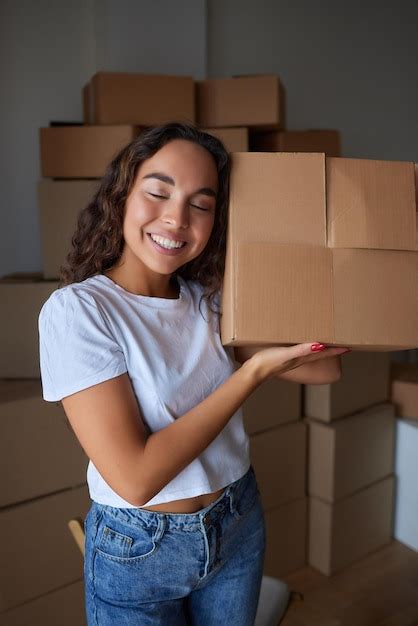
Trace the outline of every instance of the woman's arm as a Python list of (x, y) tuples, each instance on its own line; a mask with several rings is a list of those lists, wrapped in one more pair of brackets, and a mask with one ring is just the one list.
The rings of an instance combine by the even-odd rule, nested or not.
[[(338, 354), (324, 360), (320, 360), (300, 365), (293, 369), (277, 374), (276, 377), (283, 380), (303, 384), (324, 384), (337, 382), (341, 377), (341, 359)], [(235, 359), (241, 364), (265, 347), (259, 346), (254, 346), (252, 347), (237, 347), (234, 349)], [(328, 353), (333, 348), (327, 348)]]

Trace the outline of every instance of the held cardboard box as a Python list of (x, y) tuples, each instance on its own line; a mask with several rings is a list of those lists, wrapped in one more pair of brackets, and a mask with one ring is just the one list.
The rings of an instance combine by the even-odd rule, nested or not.
[(268, 510), (279, 506), (293, 500), (304, 497), (306, 493), (305, 482), (306, 460), (306, 425), (300, 422), (287, 424), (250, 436), (250, 452), (251, 460), (256, 476), (264, 509)]
[(66, 420), (64, 411), (60, 403), (47, 403), (42, 398), (41, 383), (37, 380), (0, 380), (0, 507), (7, 506), (54, 492), (85, 483), (88, 460)]
[(395, 404), (397, 416), (418, 420), (418, 364), (395, 363), (391, 363), (391, 401)]
[(38, 625), (47, 626), (57, 626), (57, 622), (62, 626), (83, 626), (86, 622), (85, 604), (84, 595), (84, 582), (81, 580), (50, 593), (48, 593), (27, 603), (12, 609), (0, 615), (0, 626), (34, 626)]
[(301, 498), (287, 503), (265, 513), (266, 535), (266, 548), (264, 574), (275, 577), (280, 577), (305, 566), (307, 562), (307, 498)]
[(249, 145), (248, 128), (240, 127), (235, 128), (203, 128), (202, 130), (218, 138), (224, 145), (228, 152), (245, 152), (249, 150)]
[(99, 72), (94, 75), (84, 90), (83, 95), (84, 123), (89, 124), (107, 125), (128, 124), (146, 126), (163, 124), (172, 121), (178, 121), (194, 123), (195, 119), (195, 87), (192, 77), (184, 76), (156, 75), (116, 72)]
[(242, 406), (245, 427), (248, 434), (254, 434), (280, 425), (281, 424), (298, 420), (301, 418), (301, 402), (302, 386), (298, 384), (278, 379), (270, 379), (258, 387), (248, 398)]
[(211, 128), (219, 127), (246, 126), (253, 128), (277, 128), (284, 127), (285, 121), (285, 99), (284, 90), (278, 75), (254, 75), (252, 76), (239, 76), (227, 78), (200, 81), (196, 83), (196, 109), (197, 122), (199, 126)]
[(77, 218), (80, 211), (85, 208), (98, 188), (98, 181), (92, 180), (77, 180), (65, 181), (43, 180), (38, 183), (38, 197), (41, 234), (41, 248), (43, 267), (43, 275), (45, 279), (58, 279), (60, 267), (64, 262), (71, 247), (71, 239), (76, 227)]
[[(318, 341), (368, 350), (398, 350), (418, 346), (418, 329), (415, 322), (418, 312), (418, 292), (416, 285), (418, 253), (409, 250), (343, 249), (327, 247), (327, 203), (325, 189), (325, 156), (320, 154), (264, 153), (234, 153), (231, 182), (229, 225), (223, 299), (222, 335), (224, 344), (233, 345), (292, 343)], [(398, 219), (398, 204), (394, 205), (390, 220), (373, 222), (373, 228), (381, 234), (391, 229), (392, 222)], [(365, 226), (353, 220), (352, 231)], [(405, 204), (405, 214), (412, 209), (415, 220), (415, 208)], [(370, 236), (370, 246), (375, 245), (375, 237)], [(397, 243), (407, 248), (407, 241)], [(395, 183), (399, 185), (400, 178), (395, 176)], [(399, 187), (399, 195), (401, 199), (403, 187)], [(369, 213), (374, 220), (375, 212)]]
[(250, 143), (251, 151), (260, 152), (315, 152), (324, 153), (328, 156), (338, 157), (341, 156), (341, 145), (340, 134), (338, 130), (312, 130), (297, 130), (262, 132), (252, 132), (250, 138)]
[(70, 489), (56, 494), (4, 509), (0, 511), (0, 532), (2, 539), (0, 546), (0, 561), (3, 565), (0, 569), (0, 611), (5, 611), (63, 587), (81, 579), (83, 575), (83, 561), (78, 547), (67, 526), (69, 520), (75, 518), (85, 519), (91, 503), (87, 488), (83, 486), (75, 489)]
[(41, 167), (42, 176), (56, 178), (100, 178), (104, 175), (106, 167), (121, 149), (131, 142), (141, 131), (140, 127), (124, 125), (126, 126), (68, 126), (40, 128), (40, 145)]
[(342, 373), (340, 380), (336, 383), (320, 385), (304, 385), (304, 403), (303, 412), (304, 416), (325, 422), (330, 422), (377, 404), (385, 402), (389, 399), (389, 385), (390, 357), (389, 353), (377, 352), (352, 352), (341, 357)]
[(0, 361), (0, 378), (40, 378), (39, 354), (38, 316), (42, 306), (54, 290), (58, 289), (58, 281), (44, 281), (40, 274), (23, 274), (0, 278), (0, 300), (2, 304), (0, 311), (0, 341), (2, 348), (2, 357)]
[(393, 495), (394, 481), (392, 475), (383, 480), (356, 493), (334, 504), (330, 504), (316, 498), (309, 498), (308, 564), (328, 576), (373, 552), (391, 541)]
[(330, 503), (340, 500), (392, 474), (394, 459), (394, 440), (395, 428), (394, 407), (389, 404), (383, 404), (337, 421), (331, 424), (324, 424), (310, 419), (308, 423), (308, 494)]
[(418, 421), (406, 419), (396, 419), (396, 426), (395, 474), (396, 478), (394, 524), (394, 536), (397, 540), (418, 552), (418, 488), (417, 484), (418, 468)]

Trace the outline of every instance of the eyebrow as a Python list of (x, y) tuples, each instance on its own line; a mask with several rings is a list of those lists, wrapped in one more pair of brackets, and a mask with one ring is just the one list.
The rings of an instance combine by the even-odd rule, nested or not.
[[(173, 178), (162, 173), (158, 172), (154, 172), (147, 175), (143, 176), (143, 179), (154, 178), (171, 185), (175, 187), (175, 182)], [(194, 192), (196, 194), (200, 194), (205, 195), (216, 198), (217, 194), (212, 188), (207, 187), (203, 187)]]

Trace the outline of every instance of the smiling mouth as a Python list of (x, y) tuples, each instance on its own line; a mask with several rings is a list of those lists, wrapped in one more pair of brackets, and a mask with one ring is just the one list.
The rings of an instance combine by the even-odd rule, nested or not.
[(149, 237), (157, 244), (164, 249), (171, 250), (183, 248), (186, 244), (186, 242), (169, 239), (161, 236), (150, 233), (148, 233)]

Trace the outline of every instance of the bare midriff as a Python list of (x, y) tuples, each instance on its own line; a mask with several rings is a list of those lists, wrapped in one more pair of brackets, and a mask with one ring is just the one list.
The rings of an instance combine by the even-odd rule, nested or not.
[(189, 498), (171, 501), (147, 507), (148, 506), (140, 507), (141, 509), (169, 513), (194, 513), (208, 506), (217, 499), (218, 499), (224, 490), (224, 487), (218, 491)]

